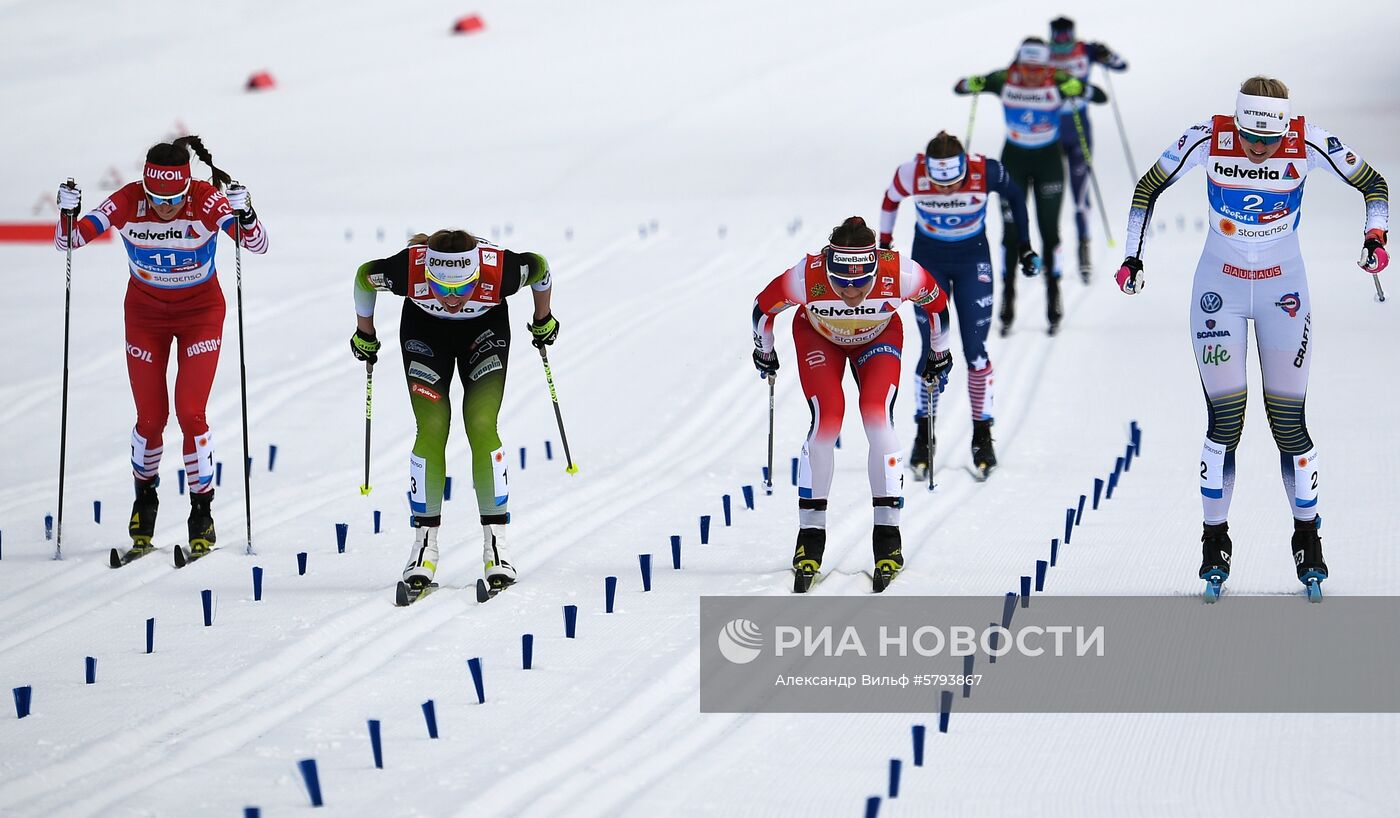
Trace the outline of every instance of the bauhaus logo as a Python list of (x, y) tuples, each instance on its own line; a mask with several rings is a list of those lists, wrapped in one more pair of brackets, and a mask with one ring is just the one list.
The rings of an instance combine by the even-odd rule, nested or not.
[(735, 664), (747, 664), (760, 656), (763, 643), (763, 636), (760, 627), (752, 621), (740, 618), (732, 620), (721, 629), (718, 638), (718, 646), (725, 659)]

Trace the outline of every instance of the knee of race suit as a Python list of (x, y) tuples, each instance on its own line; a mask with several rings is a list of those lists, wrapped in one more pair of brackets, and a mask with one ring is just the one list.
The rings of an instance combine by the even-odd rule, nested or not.
[(1208, 410), (1208, 421), (1207, 438), (1223, 446), (1225, 451), (1233, 452), (1238, 445), (1241, 437), (1248, 392), (1241, 391), (1233, 394), (1213, 397), (1207, 396)]
[(798, 504), (799, 510), (799, 528), (826, 528), (826, 514), (828, 503), (826, 499), (799, 498)]

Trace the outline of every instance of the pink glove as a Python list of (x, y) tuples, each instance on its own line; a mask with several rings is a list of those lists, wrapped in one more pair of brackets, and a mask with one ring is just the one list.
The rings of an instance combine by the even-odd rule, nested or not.
[(1142, 263), (1137, 257), (1128, 256), (1123, 262), (1115, 276), (1116, 281), (1121, 291), (1130, 295), (1139, 293), (1145, 285), (1145, 279), (1142, 273)]
[(1373, 274), (1378, 274), (1388, 266), (1388, 253), (1385, 248), (1386, 238), (1386, 231), (1374, 229), (1366, 232), (1362, 256), (1358, 264), (1362, 269)]

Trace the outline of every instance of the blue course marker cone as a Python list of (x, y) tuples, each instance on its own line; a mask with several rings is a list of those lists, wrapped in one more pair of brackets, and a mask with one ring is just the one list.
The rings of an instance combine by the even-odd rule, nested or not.
[(336, 523), (335, 528), (338, 553), (344, 553), (348, 534), (348, 523)]
[(609, 576), (605, 578), (605, 612), (611, 614), (614, 610), (614, 606), (617, 583), (617, 577), (613, 576)]
[(1130, 471), (1131, 466), (1134, 455), (1134, 448), (1132, 444), (1128, 443), (1125, 448), (1124, 461), (1124, 472)]
[(765, 490), (765, 495), (771, 496), (773, 492), (771, 485), (771, 481), (768, 468), (765, 464), (761, 469)]
[(153, 653), (155, 619), (153, 617), (146, 619), (145, 635), (146, 633), (146, 648), (145, 652), (149, 654)]
[(971, 691), (974, 662), (975, 656), (971, 654), (964, 656), (964, 666), (963, 670), (964, 682), (962, 696), (964, 698), (969, 698)]
[(1014, 613), (1017, 597), (1016, 592), (1007, 592), (1004, 599), (1003, 618), (1002, 616), (1001, 627), (1005, 629), (1009, 629)]
[(253, 806), (244, 807), (244, 818), (261, 818), (261, 811), (259, 807)]
[(1141, 457), (1141, 430), (1136, 421), (1130, 421), (1130, 435), (1132, 444), (1134, 449), (1134, 453), (1136, 457)]
[(185, 494), (186, 480), (186, 473), (184, 469), (179, 469), (177, 472), (177, 484), (178, 492), (181, 496)]
[(381, 531), (382, 516), (381, 511), (377, 509), (373, 511), (373, 534), (379, 534)]
[[(1105, 498), (1108, 499), (1112, 499), (1114, 491), (1118, 484), (1120, 471), (1116, 470), (1109, 475), (1106, 489)], [(1122, 458), (1118, 458), (1118, 462), (1121, 463)]]
[(795, 457), (791, 459), (791, 482), (795, 487), (798, 483), (798, 471), (799, 459)]
[(452, 476), (446, 476), (444, 482), (443, 501), (450, 501), (451, 497), (452, 481)]
[(678, 535), (671, 535), (670, 540), (673, 570), (679, 570), (681, 566), (681, 537)]
[(307, 552), (298, 552), (296, 556), (298, 567), (298, 575), (300, 576), (305, 575), (307, 564), (307, 558), (308, 556)]
[(221, 486), (222, 476), (222, 462), (220, 461), (215, 463), (215, 486), (217, 487)]
[(838, 434), (838, 436), (835, 442), (835, 448), (840, 449), (842, 445), (841, 442), (841, 438)]
[(88, 655), (85, 659), (85, 684), (95, 684), (96, 680), (96, 658)]
[(250, 456), (245, 458), (245, 475), (250, 475), (251, 473), (253, 458)]
[(1074, 527), (1075, 511), (1074, 507), (1066, 510), (1066, 516), (1064, 526), (1064, 542), (1067, 544), (1071, 543), (1072, 529)]
[(546, 460), (553, 460), (552, 442), (548, 440), (544, 441), (544, 447)]
[(1082, 516), (1085, 506), (1087, 497), (1083, 494), (1081, 494), (1078, 501), (1074, 523), (1077, 526), (1081, 524), (1082, 520)]
[(262, 597), (262, 591), (263, 569), (259, 566), (252, 566), (252, 576), (254, 601), (260, 601)]
[(711, 519), (710, 515), (702, 515), (699, 517), (700, 539), (700, 545), (709, 545), (709, 536)]
[(951, 691), (942, 691), (940, 699), (939, 733), (947, 733), (953, 697)]
[(1097, 511), (1099, 507), (1101, 495), (1104, 488), (1104, 481), (1099, 478), (1095, 478), (1094, 483), (1092, 509)]
[(45, 537), (46, 540), (53, 540), (53, 527), (54, 523), (52, 514), (47, 514), (44, 519)]
[(577, 610), (577, 605), (566, 605), (563, 607), (566, 638), (575, 638), (576, 632)]
[(926, 732), (926, 726), (921, 724), (912, 725), (913, 762), (914, 766), (923, 766), (924, 760), (924, 752)]
[(522, 669), (527, 670), (532, 669), (533, 663), (533, 649), (534, 639), (533, 634), (522, 634), (521, 640), (522, 660)]
[(728, 493), (722, 496), (722, 504), (724, 521), (724, 525), (728, 527), (732, 525), (731, 503), (731, 497)]
[(93, 500), (93, 507), (94, 523), (100, 525), (101, 521), (101, 500)]
[(865, 818), (878, 818), (881, 799), (879, 796), (871, 796), (867, 798), (865, 813), (864, 814)]
[(748, 510), (752, 510), (755, 508), (754, 503), (754, 489), (752, 485), (744, 485), (742, 489), (745, 505)]
[(1052, 567), (1056, 566), (1058, 553), (1059, 541), (1058, 539), (1051, 539), (1051, 546), (1049, 564)]
[(269, 444), (268, 467), (269, 472), (274, 471), (278, 447), (274, 444)]
[[(1000, 642), (1000, 633), (993, 631), (988, 638), (989, 663), (996, 663), (997, 659), (996, 652)], [(1009, 603), (1014, 603), (1015, 594), (1010, 592), (1007, 595)], [(991, 621), (988, 628), (996, 628), (999, 624)]]
[(898, 797), (902, 767), (902, 761), (899, 759), (891, 759), (889, 767), (889, 779), (887, 797), (892, 799)]
[(479, 704), (484, 703), (484, 691), (482, 675), (481, 659), (478, 657), (474, 657), (467, 660), (468, 665)]
[(1024, 575), (1020, 577), (1020, 603), (1022, 608), (1028, 608), (1031, 594), (1031, 577)]
[(651, 591), (651, 554), (643, 554), (639, 556), (639, 563), (641, 576), (643, 587), (643, 592)]
[(520, 447), (519, 452), (520, 465), (520, 469), (523, 470), (526, 468), (526, 455), (527, 451), (526, 447)]
[(212, 590), (208, 589), (201, 590), (201, 599), (203, 615), (203, 623), (206, 628), (212, 626), (213, 613), (212, 610)]
[(438, 739), (438, 730), (436, 718), (434, 701), (430, 699), (421, 704), (421, 708), (424, 715), (427, 731), (430, 739)]
[(16, 712), (16, 716), (19, 720), (26, 717), (30, 714), (32, 695), (32, 687), (28, 685), (13, 688), (13, 695)]
[(1036, 560), (1035, 587), (1035, 591), (1038, 593), (1043, 591), (1045, 575), (1048, 565), (1047, 560)]
[(369, 737), (371, 745), (375, 769), (383, 769), (383, 763), (381, 733), (381, 722), (376, 719), (371, 719), (367, 721)]
[(305, 784), (312, 806), (317, 807), (323, 806), (323, 802), (316, 762), (314, 759), (303, 759), (297, 763)]

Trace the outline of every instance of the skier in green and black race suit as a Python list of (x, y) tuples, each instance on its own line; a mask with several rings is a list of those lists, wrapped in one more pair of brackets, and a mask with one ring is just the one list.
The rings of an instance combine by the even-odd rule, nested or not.
[(430, 236), (417, 234), (399, 254), (360, 265), (355, 278), (356, 330), (349, 343), (356, 358), (374, 364), (380, 347), (373, 320), (377, 291), (386, 291), (405, 297), (400, 327), (400, 346), (417, 432), (410, 463), (410, 502), (413, 514), (414, 540), (403, 574), (404, 583), (418, 590), (432, 582), (439, 557), (438, 535), (446, 470), (445, 449), (451, 421), (450, 388), (455, 369), (463, 384), (463, 414), (472, 456), (472, 475), (483, 531), (483, 556), (486, 580), (498, 589), (514, 582), (517, 572), (506, 554), (502, 527), (509, 522), (506, 456), (496, 427), (506, 381), (510, 336), (506, 297), (529, 286), (533, 299), (533, 320), (527, 324), (536, 348), (554, 343), (560, 326), (550, 312), (551, 280), (547, 261), (536, 253), (518, 253), (484, 243), (463, 230), (440, 230)]
[[(1057, 330), (1062, 314), (1059, 282), (1061, 271), (1056, 254), (1060, 241), (1058, 225), (1064, 190), (1064, 158), (1060, 141), (1060, 112), (1066, 98), (1079, 97), (1098, 103), (1107, 101), (1106, 93), (1050, 65), (1050, 47), (1040, 38), (1026, 38), (1019, 47), (1016, 59), (1009, 68), (960, 79), (953, 89), (958, 94), (990, 93), (999, 95), (1004, 108), (1007, 136), (1000, 162), (1020, 189), (1035, 196), (1037, 221), (1042, 241), (1041, 257), (1046, 265), (1047, 317), (1051, 334)], [(1020, 240), (1007, 201), (1003, 198), (1003, 241), (1004, 255), (1002, 303), (1000, 314), (1003, 335), (1008, 333), (1015, 316), (1015, 278)]]

